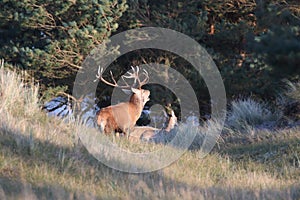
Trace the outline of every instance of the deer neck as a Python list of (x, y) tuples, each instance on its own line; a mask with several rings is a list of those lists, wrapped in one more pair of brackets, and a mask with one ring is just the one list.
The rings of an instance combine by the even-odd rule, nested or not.
[(142, 101), (135, 95), (137, 94), (133, 94), (130, 99), (129, 103), (129, 107), (130, 111), (129, 112), (131, 113), (131, 117), (133, 121), (137, 121), (141, 114), (143, 107), (144, 106)]
[(136, 109), (137, 112), (141, 112), (143, 108), (144, 104), (143, 106), (143, 103), (140, 98), (138, 98), (136, 94), (133, 94), (130, 99), (129, 103), (131, 106), (132, 107), (135, 109)]

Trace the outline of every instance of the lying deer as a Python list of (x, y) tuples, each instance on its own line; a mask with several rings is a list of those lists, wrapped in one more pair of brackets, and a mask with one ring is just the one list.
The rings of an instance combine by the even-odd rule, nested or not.
[(177, 123), (177, 118), (173, 110), (172, 109), (168, 115), (169, 117), (167, 127), (163, 129), (160, 129), (148, 126), (136, 126), (131, 130), (129, 139), (132, 141), (146, 141), (155, 140), (162, 134), (166, 133), (167, 134), (174, 128)]
[[(132, 66), (132, 73), (128, 72), (127, 76), (123, 75), (122, 79), (125, 85), (118, 85), (115, 80), (113, 76), (112, 72), (110, 72), (113, 83), (106, 81), (102, 76), (103, 68), (99, 67), (96, 77), (106, 84), (117, 88), (121, 88), (127, 94), (131, 92), (131, 94), (129, 102), (124, 102), (114, 105), (109, 106), (101, 109), (96, 115), (96, 122), (102, 132), (109, 134), (115, 132), (121, 132), (125, 134), (125, 135), (129, 133), (136, 123), (137, 119), (138, 120), (147, 101), (149, 101), (150, 91), (148, 90), (141, 89), (142, 86), (146, 84), (149, 80), (148, 72), (144, 69), (143, 72), (144, 80), (141, 81), (139, 75), (139, 67), (133, 68)], [(134, 85), (130, 87), (127, 82), (126, 82), (124, 78), (128, 79), (133, 78), (134, 80)], [(138, 84), (138, 88), (133, 87), (136, 83)]]

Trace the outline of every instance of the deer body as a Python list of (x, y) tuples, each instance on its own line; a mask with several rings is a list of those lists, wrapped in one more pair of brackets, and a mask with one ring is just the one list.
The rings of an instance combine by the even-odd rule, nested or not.
[(148, 126), (137, 126), (132, 129), (131, 130), (129, 139), (132, 141), (150, 141), (151, 139), (155, 139), (157, 136), (157, 134), (162, 133), (162, 132), (167, 134), (176, 126), (177, 122), (177, 118), (175, 115), (174, 111), (172, 110), (170, 115), (169, 116), (168, 124), (166, 128), (164, 129), (160, 129)]
[(97, 123), (100, 128), (105, 134), (109, 134), (115, 131), (120, 131), (124, 133), (128, 132), (133, 128), (140, 116), (142, 112), (143, 108), (145, 104), (149, 99), (150, 91), (141, 89), (136, 89), (132, 88), (133, 93), (130, 98), (129, 102), (124, 102), (111, 106), (101, 109), (97, 115)]
[[(108, 85), (115, 87), (122, 88), (125, 93), (131, 92), (131, 94), (129, 102), (124, 102), (104, 108), (99, 111), (96, 116), (96, 122), (102, 132), (109, 134), (116, 131), (120, 132), (127, 133), (133, 128), (140, 116), (145, 105), (148, 100), (149, 102), (150, 91), (148, 90), (141, 89), (142, 86), (147, 83), (149, 79), (148, 73), (145, 69), (143, 73), (145, 79), (142, 81), (140, 81), (139, 74), (139, 69), (137, 66), (135, 70), (132, 66), (132, 73), (126, 72), (130, 75), (124, 76), (123, 74), (122, 79), (126, 85), (121, 86), (117, 84), (111, 71), (111, 76), (113, 83), (106, 81), (102, 76), (103, 69), (99, 68), (97, 78)], [(124, 78), (134, 78), (134, 84), (138, 83), (138, 89), (128, 85)]]

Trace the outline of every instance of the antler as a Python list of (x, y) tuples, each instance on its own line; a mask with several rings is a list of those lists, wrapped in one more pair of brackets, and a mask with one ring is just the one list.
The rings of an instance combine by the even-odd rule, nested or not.
[(140, 67), (136, 66), (136, 71), (132, 65), (131, 67), (133, 72), (132, 73), (128, 72), (126, 73), (129, 75), (124, 75), (121, 77), (128, 78), (134, 78), (134, 83), (135, 85), (137, 80), (138, 84), (138, 86), (140, 90), (142, 86), (148, 83), (149, 79), (149, 77), (148, 72), (144, 69), (143, 68), (143, 73), (142, 73), (145, 77), (146, 78), (142, 81), (140, 80), (139, 73), (139, 68)]
[(117, 84), (117, 83), (113, 76), (113, 74), (110, 70), (110, 74), (113, 81), (113, 83), (111, 83), (106, 80), (102, 77), (103, 71), (104, 69), (99, 66), (97, 75), (96, 76), (97, 79), (94, 80), (94, 82), (98, 79), (99, 79), (106, 84), (111, 86), (119, 88), (126, 89), (130, 88), (130, 87), (126, 81), (125, 81), (123, 77), (122, 78), (123, 82), (124, 80), (125, 85), (122, 86)]
[(131, 67), (133, 72), (132, 73), (128, 72), (126, 73), (129, 75), (125, 75), (121, 76), (122, 79), (125, 84), (126, 85), (118, 85), (116, 81), (113, 76), (113, 74), (110, 70), (111, 77), (113, 81), (113, 83), (109, 82), (102, 77), (103, 71), (104, 69), (99, 66), (97, 75), (96, 76), (97, 79), (93, 81), (95, 82), (98, 78), (99, 79), (106, 84), (114, 87), (126, 89), (124, 88), (130, 88), (129, 84), (126, 82), (124, 78), (128, 78), (129, 79), (134, 78), (134, 86), (138, 81), (138, 85), (139, 89), (149, 81), (149, 77), (148, 73), (144, 68), (142, 73), (145, 77), (146, 78), (142, 81), (140, 81), (139, 74), (139, 68), (140, 67), (136, 66), (136, 71), (132, 65)]

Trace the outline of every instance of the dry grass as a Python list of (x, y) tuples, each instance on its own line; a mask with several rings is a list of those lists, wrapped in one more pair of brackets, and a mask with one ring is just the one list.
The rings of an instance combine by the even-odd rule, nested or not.
[(231, 109), (228, 113), (227, 126), (232, 129), (236, 131), (247, 132), (247, 130), (253, 128), (261, 126), (263, 127), (272, 124), (274, 125), (281, 119), (282, 115), (281, 111), (277, 110), (272, 111), (267, 104), (268, 103), (263, 102), (259, 102), (249, 98), (246, 99), (242, 99), (236, 100), (231, 102)]
[[(206, 158), (200, 159), (201, 152), (196, 148), (192, 151), (188, 151), (179, 159), (169, 166), (161, 170), (143, 174), (132, 174), (120, 172), (107, 167), (90, 155), (79, 140), (76, 133), (80, 130), (84, 133), (90, 131), (78, 123), (66, 123), (54, 118), (49, 118), (39, 110), (37, 94), (38, 87), (32, 84), (23, 84), (20, 77), (14, 73), (0, 68), (0, 119), (0, 199), (154, 199), (300, 199), (300, 193), (300, 165), (299, 161), (300, 153), (300, 130), (296, 128), (275, 133), (263, 132), (257, 132), (251, 135), (235, 134), (225, 136)], [(137, 152), (152, 151), (165, 147), (159, 144), (129, 143), (126, 139), (112, 138), (118, 145)], [(172, 151), (177, 151), (175, 146)]]

